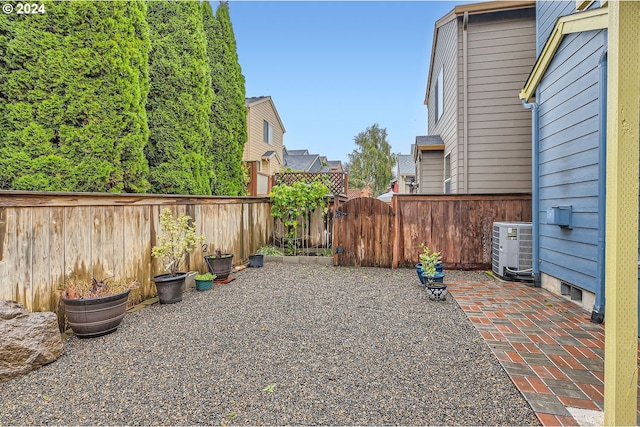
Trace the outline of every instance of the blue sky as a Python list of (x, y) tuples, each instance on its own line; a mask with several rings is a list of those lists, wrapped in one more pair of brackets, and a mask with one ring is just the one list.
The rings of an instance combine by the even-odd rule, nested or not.
[(284, 143), (288, 149), (307, 149), (311, 152), (327, 156), (329, 160), (348, 161), (348, 156), (356, 147), (353, 140), (356, 135), (375, 123), (386, 129), (393, 152), (408, 154), (416, 135), (427, 135), (427, 110), (424, 101), (435, 21), (449, 12), (458, 4), (475, 3), (471, 1), (233, 1), (228, 4), (236, 41), (239, 60), (246, 83), (246, 96), (271, 96), (285, 128)]

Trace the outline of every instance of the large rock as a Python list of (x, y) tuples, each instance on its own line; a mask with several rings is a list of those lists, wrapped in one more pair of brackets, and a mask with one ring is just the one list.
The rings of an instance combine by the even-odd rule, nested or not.
[(23, 308), (23, 304), (13, 301), (0, 301), (0, 383), (17, 376), (25, 374), (45, 364), (53, 362), (62, 354), (63, 346), (61, 335), (58, 329), (57, 317), (55, 313), (49, 312), (40, 312), (32, 313)]

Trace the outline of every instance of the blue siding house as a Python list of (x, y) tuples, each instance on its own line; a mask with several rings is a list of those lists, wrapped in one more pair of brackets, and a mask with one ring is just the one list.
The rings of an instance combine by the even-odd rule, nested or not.
[(537, 61), (520, 95), (524, 107), (533, 110), (533, 172), (534, 280), (544, 288), (567, 297), (592, 312), (592, 322), (602, 322), (604, 318), (604, 268), (606, 172), (606, 69), (607, 47), (607, 8), (598, 1), (587, 2), (565, 1), (538, 1), (536, 18), (537, 44)]

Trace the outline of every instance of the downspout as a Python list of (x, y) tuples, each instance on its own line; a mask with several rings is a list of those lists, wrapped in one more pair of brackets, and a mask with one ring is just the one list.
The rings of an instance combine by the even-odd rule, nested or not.
[(595, 295), (595, 301), (591, 315), (591, 321), (594, 323), (603, 323), (605, 312), (605, 263), (606, 229), (606, 161), (607, 99), (607, 51), (605, 50), (601, 55), (598, 66), (599, 72), (599, 164), (598, 169), (599, 173), (598, 190), (598, 236), (597, 259), (597, 283)]
[(525, 109), (532, 110), (532, 273), (533, 285), (540, 288), (539, 236), (539, 169), (539, 106), (536, 102), (531, 103), (527, 103), (525, 99), (522, 99), (522, 104)]
[(463, 169), (464, 176), (463, 183), (463, 189), (462, 193), (469, 193), (469, 181), (468, 170), (469, 172), (468, 139), (468, 49), (467, 32), (469, 17), (469, 12), (465, 10), (463, 18), (463, 158), (464, 156)]

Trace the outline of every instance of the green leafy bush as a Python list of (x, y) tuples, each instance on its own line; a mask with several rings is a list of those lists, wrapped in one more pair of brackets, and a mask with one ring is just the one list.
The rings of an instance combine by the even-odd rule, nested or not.
[(149, 29), (145, 18), (147, 2), (137, 0), (101, 2), (84, 1), (64, 2), (42, 0), (47, 13), (31, 15), (27, 19), (14, 13), (0, 15), (0, 149), (0, 189), (53, 191), (145, 192), (149, 186), (146, 178), (148, 171), (143, 149), (149, 136), (145, 108), (148, 90), (148, 75)]
[(256, 252), (257, 255), (272, 256), (284, 256), (283, 252), (279, 249), (273, 246), (261, 246)]
[(202, 2), (203, 19), (207, 42), (207, 50), (211, 72), (211, 82), (214, 93), (210, 113), (211, 141), (205, 154), (209, 160), (209, 166), (211, 170), (211, 190), (214, 195), (241, 196), (246, 194), (247, 179), (242, 166), (243, 149), (247, 139), (247, 115), (245, 103), (245, 79), (239, 65), (235, 39), (229, 15), (229, 6), (227, 2), (220, 2), (214, 18), (210, 2)]
[(329, 191), (326, 185), (317, 181), (310, 183), (296, 182), (292, 185), (278, 185), (273, 188), (269, 195), (272, 203), (271, 213), (272, 217), (281, 220), (285, 228), (286, 248), (288, 254), (295, 254), (295, 240), (300, 217), (307, 216), (317, 208), (326, 209), (326, 202), (325, 198)]
[(441, 263), (441, 253), (432, 251), (422, 242), (420, 245), (423, 251), (419, 256), (419, 259), (422, 264), (422, 268), (425, 275), (432, 277), (436, 274), (436, 266)]
[(208, 280), (212, 280), (216, 278), (217, 276), (209, 272), (201, 274), (196, 274), (195, 277), (196, 280), (202, 280), (200, 281)]
[(150, 27), (151, 50), (149, 56), (150, 87), (147, 108), (150, 136), (145, 151), (150, 170), (151, 192), (163, 194), (188, 194), (211, 195), (210, 166), (205, 153), (212, 140), (209, 120), (210, 108), (213, 95), (211, 85), (210, 67), (206, 50), (207, 43), (203, 25), (200, 3), (193, 1), (150, 1), (148, 5), (147, 19)]

